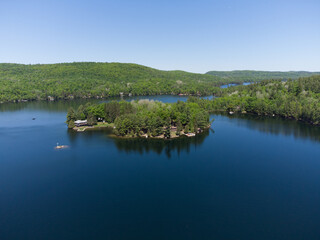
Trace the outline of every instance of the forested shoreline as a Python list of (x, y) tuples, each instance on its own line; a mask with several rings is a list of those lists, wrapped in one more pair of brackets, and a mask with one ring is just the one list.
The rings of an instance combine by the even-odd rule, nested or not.
[(85, 126), (99, 127), (103, 124), (105, 126), (112, 127), (115, 135), (125, 137), (149, 137), (169, 139), (181, 136), (187, 134), (194, 135), (201, 132), (210, 127), (211, 123), (208, 111), (194, 101), (189, 101), (185, 102), (179, 101), (176, 103), (166, 103), (150, 100), (137, 100), (129, 102), (123, 101), (118, 102), (114, 101), (106, 103), (80, 105), (77, 110), (71, 108), (68, 110), (66, 123), (68, 124), (68, 129), (82, 130), (76, 127), (75, 123), (80, 120), (85, 120)]
[(181, 71), (163, 71), (135, 64), (117, 63), (78, 62), (79, 63), (43, 64), (32, 65), (14, 64), (0, 64), (0, 102), (15, 102), (35, 100), (54, 100), (84, 98), (104, 98), (122, 96), (161, 95), (169, 94), (172, 95), (196, 95), (198, 96), (211, 95), (216, 92), (220, 85), (231, 82), (221, 78), (205, 74), (198, 74)]
[(203, 105), (210, 111), (225, 111), (232, 114), (235, 113), (250, 113), (259, 115), (276, 116), (298, 120), (310, 123), (316, 125), (320, 125), (320, 75), (314, 76), (285, 81), (277, 80), (268, 80), (246, 86), (237, 86), (223, 89), (213, 101), (202, 100), (198, 99), (198, 103)]
[(200, 96), (213, 95), (219, 93), (221, 85), (233, 83), (240, 84), (244, 82), (249, 82), (262, 81), (265, 77), (274, 78), (293, 78), (313, 74), (309, 72), (285, 72), (277, 74), (267, 73), (261, 74), (254, 71), (244, 71), (245, 73), (237, 73), (237, 71), (223, 72), (210, 72), (207, 74), (199, 74), (180, 71), (163, 71), (136, 64), (121, 63), (74, 62), (76, 63), (42, 64), (28, 65), (20, 64), (0, 63), (0, 103), (7, 102), (14, 102), (42, 100), (47, 100), (51, 101), (55, 100), (74, 99), (85, 99), (92, 98), (103, 99), (111, 97), (128, 96), (165, 95), (177, 95)]

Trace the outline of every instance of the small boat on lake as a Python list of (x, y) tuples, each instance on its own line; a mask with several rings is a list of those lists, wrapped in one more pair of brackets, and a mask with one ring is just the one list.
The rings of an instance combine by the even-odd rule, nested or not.
[(67, 145), (59, 145), (59, 143), (57, 143), (57, 147), (56, 145), (55, 149), (64, 149), (70, 147)]

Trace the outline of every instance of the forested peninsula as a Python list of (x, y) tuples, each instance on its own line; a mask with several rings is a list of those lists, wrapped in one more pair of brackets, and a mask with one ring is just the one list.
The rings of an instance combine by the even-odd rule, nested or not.
[(241, 113), (251, 113), (260, 115), (275, 116), (279, 116), (292, 119), (299, 120), (316, 125), (320, 125), (320, 75), (314, 76), (285, 81), (277, 80), (268, 80), (246, 86), (241, 85), (225, 89), (212, 101), (202, 101), (208, 111), (225, 111), (232, 114), (236, 112)]
[(195, 101), (189, 101), (185, 102), (179, 101), (176, 103), (163, 103), (158, 101), (148, 100), (136, 100), (131, 102), (123, 101), (118, 102), (114, 101), (105, 103), (80, 105), (76, 111), (71, 107), (68, 111), (66, 122), (69, 128), (79, 131), (83, 131), (88, 128), (90, 129), (95, 128), (108, 127), (112, 128), (115, 135), (123, 137), (133, 137), (162, 138), (167, 139), (179, 137), (185, 135), (190, 137), (202, 132), (206, 129), (210, 127), (211, 123), (208, 111), (202, 107)]

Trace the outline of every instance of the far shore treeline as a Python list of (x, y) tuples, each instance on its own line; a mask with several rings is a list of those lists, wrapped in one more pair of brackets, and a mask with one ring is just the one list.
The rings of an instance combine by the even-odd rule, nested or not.
[(275, 79), (280, 80), (297, 79), (301, 77), (307, 77), (315, 75), (320, 75), (320, 72), (295, 71), (282, 72), (276, 71), (262, 71), (242, 70), (236, 70), (232, 71), (210, 71), (205, 74), (207, 74), (225, 79), (230, 81), (241, 82), (259, 82), (265, 80)]
[(184, 95), (197, 96), (214, 95), (220, 93), (220, 86), (225, 84), (234, 83), (240, 84), (244, 82), (257, 82), (266, 79), (280, 79), (284, 80), (313, 75), (318, 73), (306, 72), (270, 72), (248, 71), (212, 72), (208, 72), (208, 74), (199, 74), (180, 71), (163, 71), (140, 65), (124, 63), (106, 63), (84, 62), (76, 62), (74, 63), (44, 64), (27, 65), (21, 64), (0, 63), (0, 103), (5, 102), (14, 102), (40, 100), (56, 100), (82, 98), (103, 98), (123, 96), (162, 95), (166, 94), (175, 95), (181, 94)]
[(45, 64), (30, 65), (14, 64), (0, 64), (0, 102), (12, 102), (36, 100), (52, 100), (86, 98), (104, 98), (122, 96), (157, 95), (169, 94), (176, 95), (180, 94), (193, 95), (211, 95), (219, 89), (220, 85), (232, 82), (232, 81), (206, 74), (198, 74), (181, 71), (163, 71), (135, 64), (119, 63), (107, 63), (79, 62), (77, 63)]
[(184, 134), (192, 133), (196, 134), (201, 132), (210, 126), (209, 112), (199, 105), (196, 98), (191, 98), (186, 102), (179, 101), (176, 103), (163, 103), (158, 101), (148, 100), (137, 100), (129, 102), (123, 101), (118, 102), (114, 101), (106, 103), (80, 105), (76, 111), (72, 108), (68, 109), (67, 120), (68, 127), (77, 129), (74, 122), (77, 120), (87, 120), (87, 125), (99, 127), (98, 121), (105, 123), (114, 129), (113, 131), (117, 136), (136, 137), (142, 136), (147, 137), (159, 137), (168, 139), (174, 137), (178, 137)]

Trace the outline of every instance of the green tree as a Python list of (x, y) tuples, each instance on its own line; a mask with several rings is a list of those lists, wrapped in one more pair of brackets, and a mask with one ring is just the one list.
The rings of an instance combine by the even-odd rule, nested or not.
[(71, 129), (75, 127), (75, 125), (74, 121), (70, 121), (68, 124), (68, 128)]
[(87, 118), (87, 122), (89, 126), (93, 126), (93, 125), (97, 124), (97, 120), (94, 115), (90, 112), (89, 111)]
[(76, 115), (74, 110), (71, 106), (68, 110), (67, 114), (67, 118), (66, 123), (67, 123), (69, 128), (71, 128), (75, 127), (74, 122), (76, 119)]
[(80, 120), (84, 120), (86, 119), (85, 112), (84, 114), (85, 109), (83, 105), (80, 105), (78, 108), (76, 115), (77, 119)]
[(176, 133), (179, 137), (181, 133), (181, 132), (183, 129), (183, 127), (180, 120), (178, 120), (177, 123), (177, 129)]
[(171, 138), (171, 122), (170, 118), (167, 118), (166, 123), (164, 134), (164, 137), (167, 139)]

